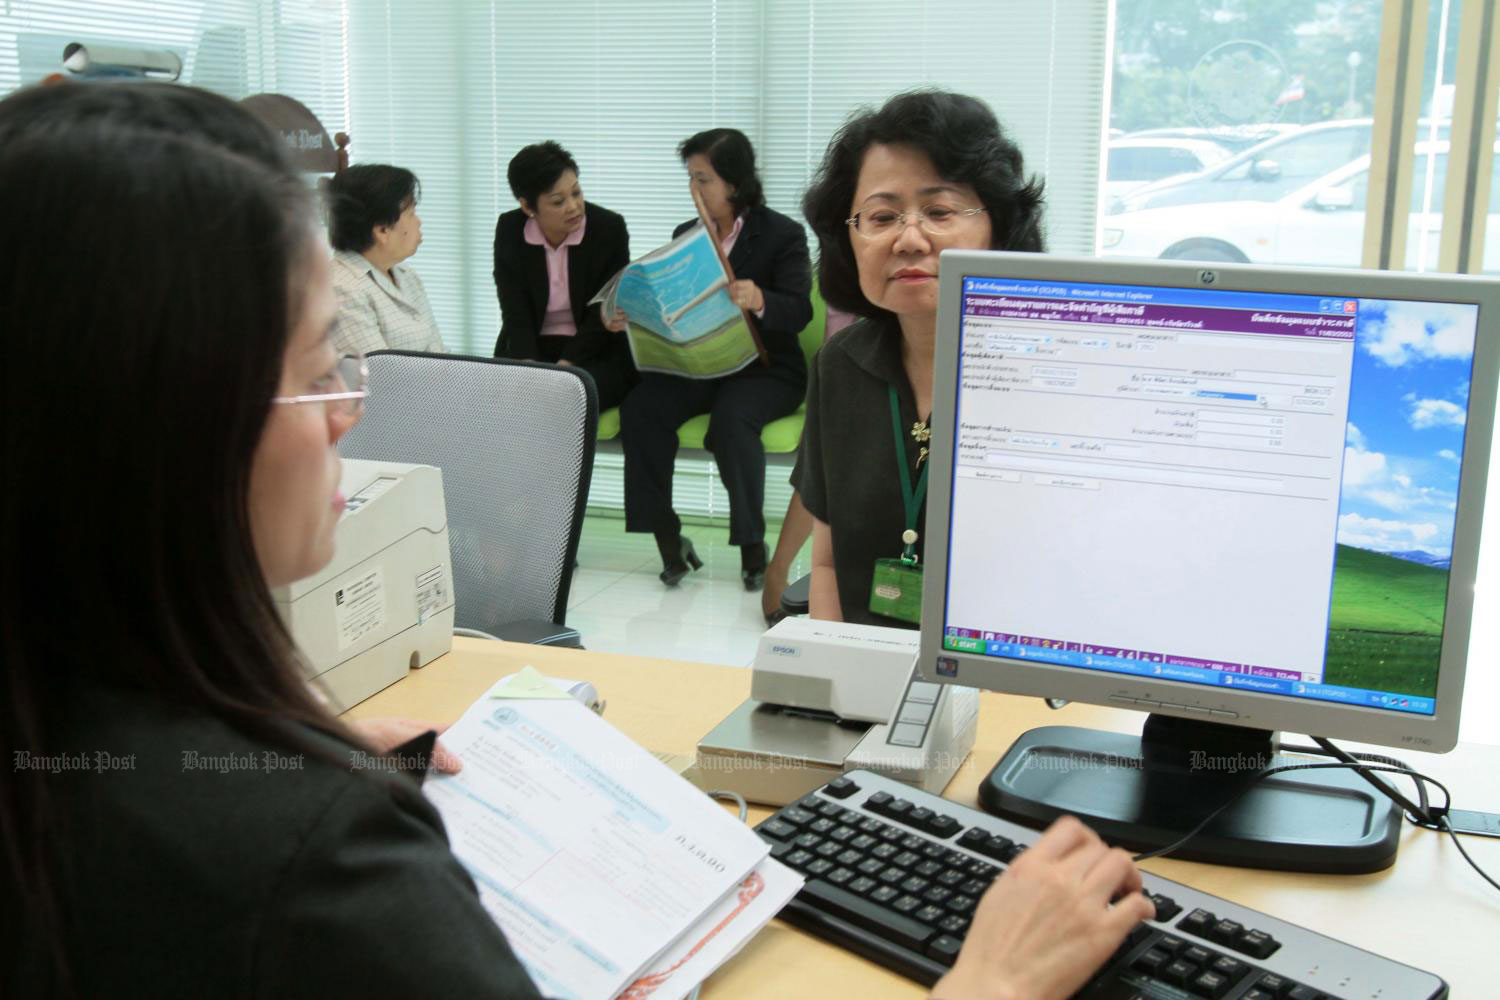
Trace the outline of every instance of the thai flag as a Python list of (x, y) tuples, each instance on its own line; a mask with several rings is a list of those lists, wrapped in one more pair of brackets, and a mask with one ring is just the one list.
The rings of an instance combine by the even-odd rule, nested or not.
[(1296, 75), (1291, 79), (1286, 87), (1274, 102), (1275, 106), (1280, 106), (1304, 99), (1306, 95), (1303, 75)]

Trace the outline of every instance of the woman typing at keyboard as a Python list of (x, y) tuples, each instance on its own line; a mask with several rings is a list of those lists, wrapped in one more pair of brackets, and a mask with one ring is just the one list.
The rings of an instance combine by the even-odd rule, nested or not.
[[(4, 465), (15, 487), (5, 492), (0, 539), (5, 692), (0, 697), (0, 899), (4, 899), (0, 996), (374, 996), (537, 997), (537, 991), (449, 850), (441, 823), (416, 786), (396, 772), (359, 764), (391, 739), (345, 728), (309, 691), (270, 592), (327, 565), (341, 504), (336, 441), (357, 420), (364, 393), (359, 362), (338, 359), (328, 339), (335, 303), (309, 197), (272, 134), (231, 101), (183, 86), (69, 84), (23, 91), (0, 101), (0, 210), (21, 237), (0, 242), (6, 324)], [(933, 994), (942, 998), (1066, 998), (1150, 910), (1132, 865), (1076, 823), (1062, 822), (1025, 852), (985, 896), (958, 962)]]

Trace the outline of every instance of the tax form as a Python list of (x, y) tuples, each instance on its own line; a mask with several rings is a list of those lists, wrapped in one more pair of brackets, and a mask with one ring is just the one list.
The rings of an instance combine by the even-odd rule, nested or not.
[[(443, 743), (464, 761), (460, 774), (429, 777), (424, 790), (443, 817), (454, 853), (475, 880), (482, 901), (544, 996), (605, 1000), (618, 994), (710, 910), (733, 893), (768, 854), (768, 846), (749, 829), (604, 720), (559, 690), (556, 698), (540, 694), (525, 672), (498, 684), (443, 735)], [(509, 683), (516, 683), (518, 697), (506, 697)]]

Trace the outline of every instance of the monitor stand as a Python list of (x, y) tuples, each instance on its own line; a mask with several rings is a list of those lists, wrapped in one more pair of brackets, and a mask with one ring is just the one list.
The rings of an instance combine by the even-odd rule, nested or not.
[[(1175, 841), (1243, 788), (1250, 776), (1267, 765), (1310, 761), (1276, 754), (1272, 732), (1150, 714), (1140, 737), (1073, 727), (1043, 727), (1023, 733), (982, 783), (979, 796), (982, 807), (998, 817), (1041, 829), (1063, 814), (1075, 814), (1111, 843), (1137, 851), (1158, 849)], [(1254, 783), (1243, 796), (1171, 857), (1251, 868), (1343, 874), (1380, 871), (1394, 863), (1401, 825), (1400, 809), (1351, 770), (1321, 769), (1281, 773)]]

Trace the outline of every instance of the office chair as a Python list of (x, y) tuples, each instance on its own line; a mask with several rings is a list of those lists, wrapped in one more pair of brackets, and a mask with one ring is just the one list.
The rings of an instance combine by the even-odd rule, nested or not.
[(340, 440), (339, 450), (345, 457), (437, 466), (442, 470), (453, 565), (456, 634), (579, 648), (579, 633), (565, 626), (566, 608), (592, 471), (598, 410), (594, 382), (579, 369), (527, 362), (405, 351), (378, 351), (367, 356), (369, 395), (362, 420)]

